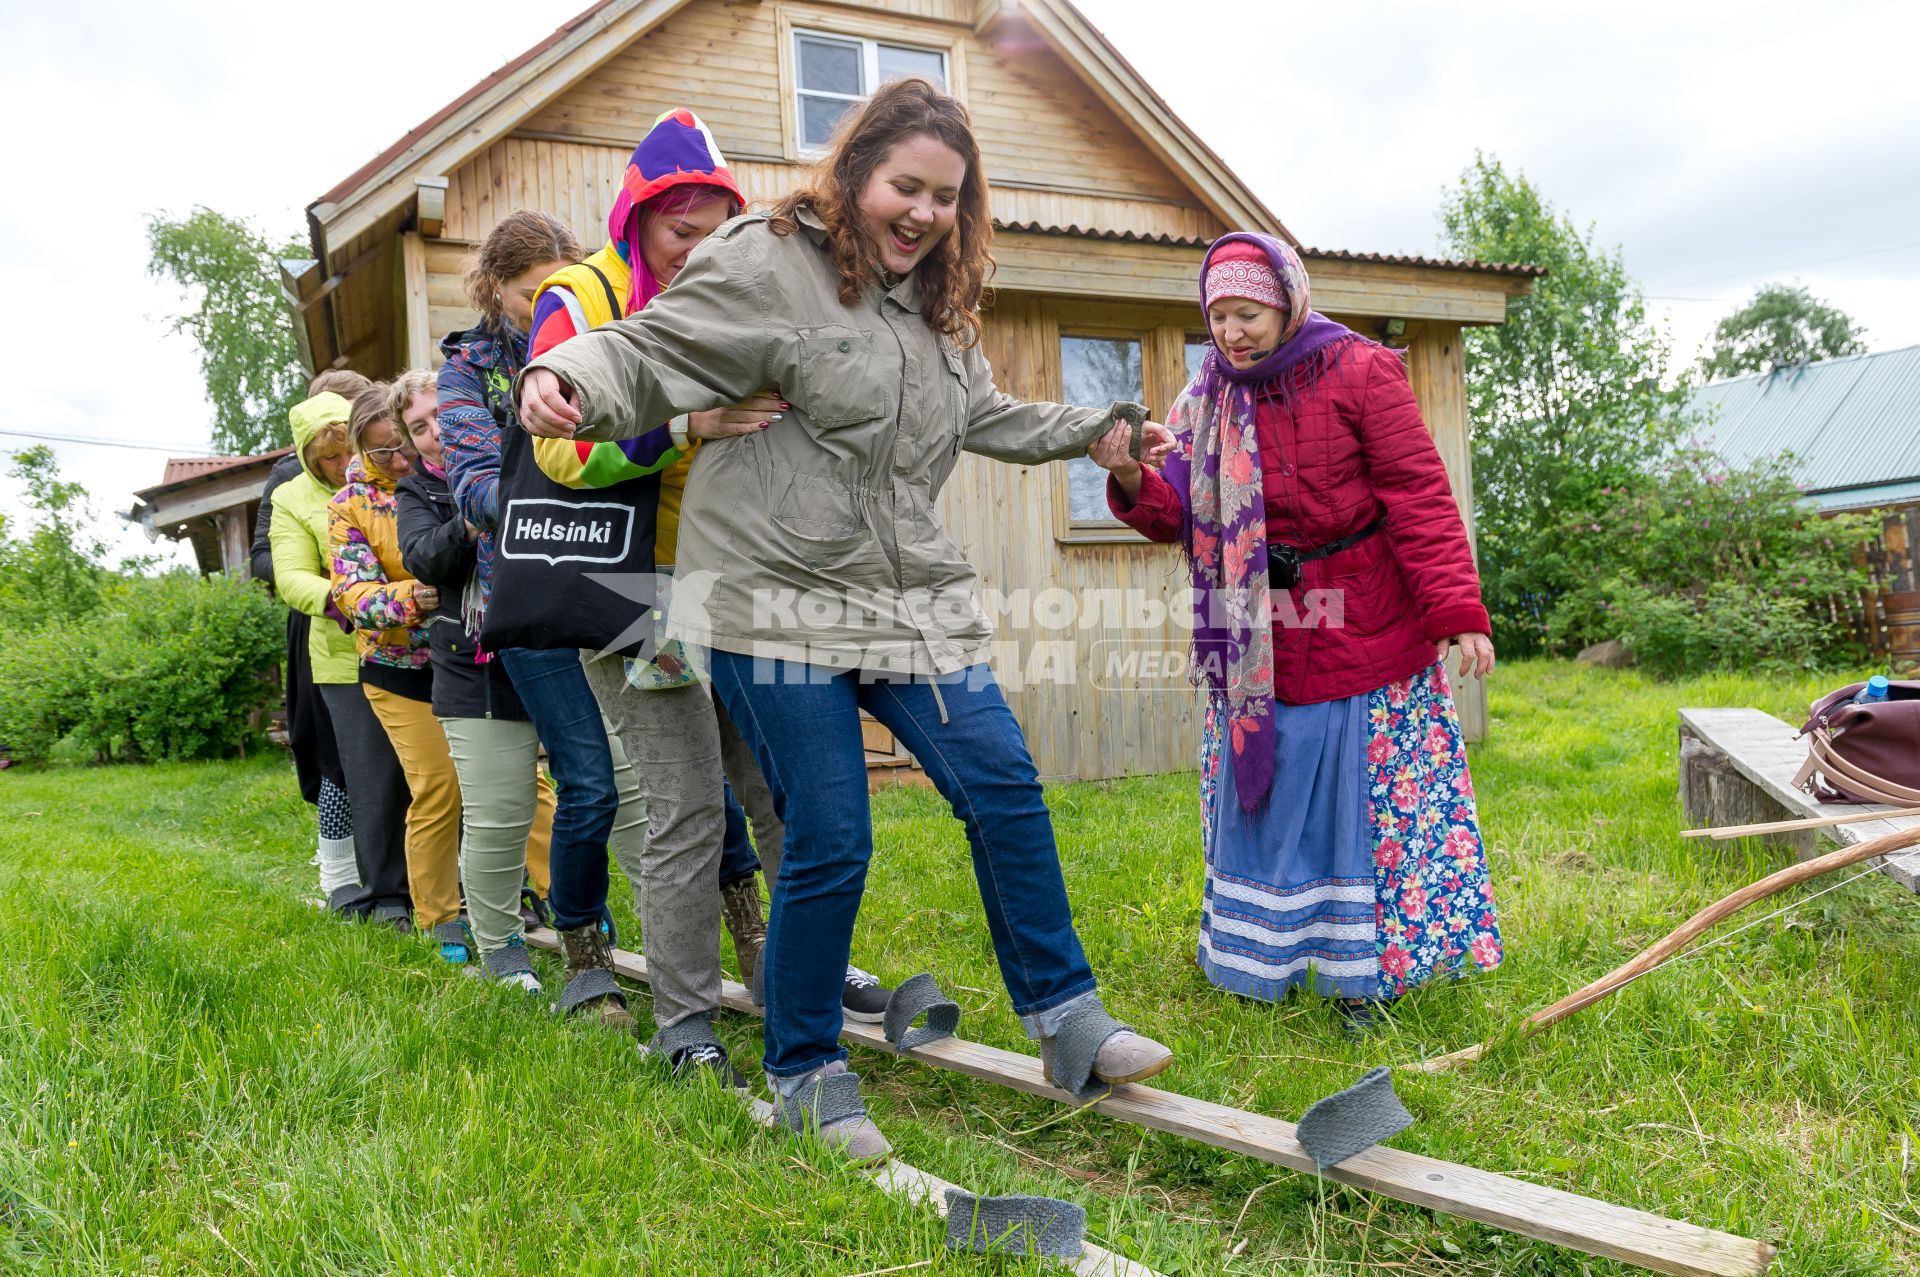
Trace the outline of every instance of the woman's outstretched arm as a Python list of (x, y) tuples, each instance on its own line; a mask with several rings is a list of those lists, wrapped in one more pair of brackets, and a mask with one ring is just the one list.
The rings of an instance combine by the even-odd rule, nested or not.
[[(537, 436), (602, 441), (636, 437), (675, 417), (741, 403), (775, 381), (771, 371), (774, 307), (765, 275), (765, 252), (750, 233), (755, 223), (715, 234), (695, 251), (675, 283), (637, 314), (574, 336), (532, 361), (514, 388), (522, 425)], [(758, 426), (725, 427), (725, 433), (746, 434)]]

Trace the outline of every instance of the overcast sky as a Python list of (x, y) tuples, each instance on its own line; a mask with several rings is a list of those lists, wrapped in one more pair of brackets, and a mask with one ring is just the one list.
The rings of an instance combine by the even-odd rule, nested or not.
[[(1920, 7), (1909, 3), (1502, 3), (1256, 4), (1206, 0), (1080, 0), (1083, 9), (1170, 104), (1250, 184), (1304, 243), (1325, 248), (1433, 253), (1441, 191), (1482, 148), (1528, 174), (1560, 208), (1622, 250), (1685, 361), (1716, 321), (1767, 280), (1799, 281), (1864, 324), (1873, 350), (1920, 343)], [(101, 521), (123, 553), (149, 549), (111, 515), (159, 477), (168, 449), (205, 450), (209, 417), (192, 344), (166, 331), (180, 299), (145, 277), (144, 215), (202, 205), (253, 219), (273, 237), (304, 235), (303, 206), (447, 100), (554, 28), (585, 1), (464, 0), (454, 6), (335, 0), (322, 10), (222, 0), (68, 5), (2, 0), (6, 53), (0, 71), (1, 270), (17, 302), (0, 314), (0, 347), (14, 353), (10, 392), (0, 399), (0, 429), (117, 440), (117, 446), (56, 444), (67, 475), (89, 482)], [(0, 478), (0, 509), (18, 511), (18, 491)], [(32, 442), (7, 432), (0, 453)]]

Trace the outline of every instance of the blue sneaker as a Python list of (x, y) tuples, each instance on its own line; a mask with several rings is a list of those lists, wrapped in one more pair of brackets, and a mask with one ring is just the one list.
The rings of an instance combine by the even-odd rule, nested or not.
[(432, 929), (431, 938), (439, 944), (440, 957), (446, 962), (457, 965), (463, 965), (470, 961), (472, 953), (472, 939), (465, 924), (457, 919), (437, 924)]

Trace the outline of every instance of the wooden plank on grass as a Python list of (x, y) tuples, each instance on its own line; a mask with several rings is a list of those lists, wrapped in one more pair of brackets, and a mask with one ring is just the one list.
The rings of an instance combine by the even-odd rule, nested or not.
[[(959, 1187), (895, 1158), (882, 1165), (861, 1172), (890, 1194), (903, 1197), (916, 1204), (931, 1204), (942, 1218), (948, 1215), (947, 1190)], [(1078, 1277), (1165, 1277), (1155, 1270), (1088, 1242), (1079, 1257), (1067, 1265)], [(753, 1097), (746, 1101), (755, 1118), (763, 1125), (773, 1125), (773, 1108), (765, 1101)]]
[[(1521, 1180), (1377, 1145), (1323, 1172), (1299, 1143), (1293, 1123), (1137, 1084), (1119, 1086), (1091, 1107), (1107, 1116), (1251, 1156), (1264, 1161), (1526, 1236), (1677, 1277), (1754, 1277), (1767, 1271), (1775, 1250), (1767, 1244)], [(1073, 1106), (1073, 1098), (1045, 1081), (1038, 1058), (958, 1038), (946, 1038), (905, 1053), (919, 1061)], [(880, 1027), (848, 1021), (841, 1032), (846, 1041), (894, 1054)], [(746, 987), (727, 979), (722, 986), (722, 1000), (730, 1009), (760, 1015)], [(613, 951), (617, 974), (642, 982), (649, 980), (644, 958), (627, 951)], [(557, 949), (557, 936), (545, 929), (527, 933), (528, 944)]]
[[(1730, 766), (1740, 776), (1794, 817), (1816, 818), (1862, 814), (1876, 810), (1872, 805), (1821, 803), (1792, 783), (1807, 755), (1807, 747), (1790, 725), (1756, 708), (1681, 708), (1678, 714), (1682, 739), (1691, 738)], [(1833, 827), (1830, 836), (1845, 847), (1913, 827), (1914, 816), (1862, 821)], [(1920, 850), (1883, 857), (1879, 870), (1911, 891), (1920, 892)], [(1818, 837), (1807, 835), (1786, 840), (1804, 860), (1817, 852)]]

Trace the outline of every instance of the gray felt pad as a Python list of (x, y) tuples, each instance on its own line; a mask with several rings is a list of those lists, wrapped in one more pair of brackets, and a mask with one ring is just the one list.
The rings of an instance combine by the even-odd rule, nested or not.
[(948, 1208), (946, 1244), (950, 1250), (1007, 1255), (1076, 1259), (1083, 1251), (1086, 1213), (1080, 1205), (1042, 1196), (1018, 1195), (982, 1198), (957, 1187), (946, 1190)]
[(1414, 1121), (1393, 1090), (1388, 1067), (1379, 1067), (1369, 1072), (1350, 1087), (1317, 1101), (1301, 1116), (1297, 1129), (1297, 1138), (1322, 1169), (1333, 1166), (1407, 1128)]

